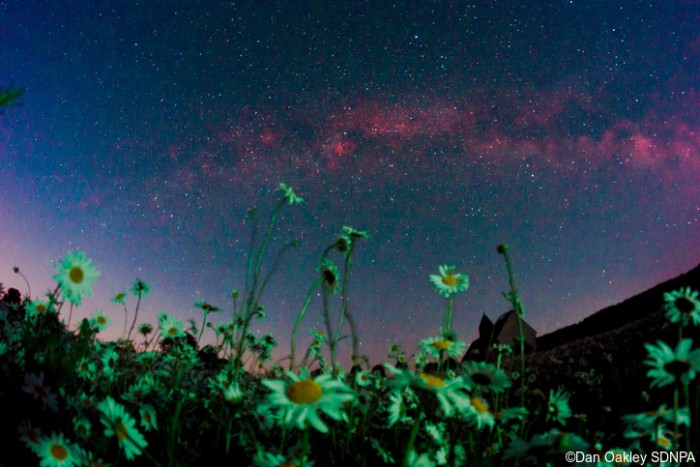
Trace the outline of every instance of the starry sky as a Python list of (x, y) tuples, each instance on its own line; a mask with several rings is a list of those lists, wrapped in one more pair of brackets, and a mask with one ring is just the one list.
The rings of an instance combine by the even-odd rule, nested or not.
[[(696, 1), (420, 1), (289, 1), (0, 1), (0, 84), (24, 88), (21, 104), (0, 116), (0, 282), (28, 293), (25, 281), (11, 270), (16, 265), (29, 280), (34, 298), (54, 287), (54, 266), (69, 251), (84, 250), (101, 272), (93, 292), (75, 312), (74, 320), (103, 308), (114, 320), (104, 338), (120, 336), (124, 312), (109, 299), (141, 278), (152, 287), (138, 320), (155, 323), (159, 310), (200, 321), (202, 313), (191, 304), (201, 299), (228, 310), (211, 318), (216, 324), (230, 318), (230, 289), (242, 289), (251, 227), (245, 211), (256, 205), (263, 228), (279, 195), (278, 182), (289, 183), (305, 204), (284, 208), (270, 242), (267, 269), (279, 248), (294, 238), (302, 243), (284, 257), (263, 298), (268, 317), (253, 325), (256, 332), (272, 331), (279, 341), (278, 358), (288, 352), (290, 328), (314, 279), (322, 252), (347, 225), (368, 232), (372, 238), (357, 244), (350, 281), (350, 309), (358, 324), (362, 352), (378, 364), (393, 341), (413, 354), (419, 339), (437, 335), (445, 305), (427, 278), (446, 263), (469, 275), (471, 287), (455, 299), (454, 325), (462, 341), (474, 340), (482, 313), (494, 319), (510, 307), (500, 294), (509, 288), (505, 265), (495, 246), (507, 242), (529, 322), (541, 335), (574, 322), (700, 264), (700, 4)], [(323, 327), (320, 298), (315, 297), (302, 325), (302, 346), (310, 329)]]

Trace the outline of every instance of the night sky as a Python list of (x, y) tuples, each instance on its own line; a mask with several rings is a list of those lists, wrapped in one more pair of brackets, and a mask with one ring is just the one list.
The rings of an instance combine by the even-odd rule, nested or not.
[[(263, 228), (279, 195), (278, 182), (288, 182), (306, 203), (285, 208), (271, 242), (269, 260), (286, 241), (298, 238), (302, 245), (286, 255), (263, 300), (268, 316), (253, 329), (273, 332), (280, 342), (277, 357), (288, 353), (290, 328), (314, 279), (322, 250), (348, 225), (368, 232), (372, 238), (357, 245), (350, 282), (350, 309), (358, 323), (362, 352), (378, 364), (390, 343), (399, 341), (410, 355), (420, 339), (438, 334), (444, 302), (427, 278), (446, 263), (469, 275), (472, 287), (455, 299), (454, 325), (462, 341), (475, 340), (482, 312), (494, 319), (510, 307), (500, 294), (508, 288), (505, 264), (495, 247), (507, 242), (529, 322), (541, 336), (697, 266), (700, 261), (700, 8), (698, 1), (523, 1), (441, 2), (339, 1), (287, 2), (18, 0), (0, 2), (0, 84), (24, 88), (21, 104), (0, 116), (0, 282), (28, 293), (23, 279), (11, 270), (16, 265), (29, 280), (34, 298), (54, 287), (54, 265), (69, 251), (84, 250), (101, 272), (92, 296), (77, 310), (72, 322), (102, 308), (113, 318), (105, 339), (121, 335), (124, 312), (109, 299), (140, 278), (152, 287), (138, 320), (154, 322), (160, 310), (200, 322), (202, 313), (191, 304), (202, 299), (230, 311), (230, 289), (242, 289), (250, 231), (245, 211), (257, 204)], [(301, 334), (322, 326), (319, 298), (308, 311)], [(216, 323), (231, 319), (228, 311), (211, 319)]]

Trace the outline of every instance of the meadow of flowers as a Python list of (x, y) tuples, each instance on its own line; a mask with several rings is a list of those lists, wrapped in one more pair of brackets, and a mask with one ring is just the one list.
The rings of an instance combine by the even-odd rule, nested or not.
[[(258, 213), (249, 211), (253, 227), (243, 290), (232, 292), (229, 311), (204, 301), (194, 303), (202, 314), (186, 324), (163, 311), (155, 323), (139, 322), (138, 312), (151, 287), (138, 278), (130, 291), (117, 291), (112, 301), (121, 312), (111, 316), (98, 309), (90, 318), (73, 324), (71, 316), (101, 274), (83, 252), (68, 253), (56, 268), (56, 288), (45, 297), (20, 296), (16, 290), (0, 291), (0, 355), (3, 447), (0, 462), (10, 465), (72, 466), (140, 465), (173, 466), (216, 465), (295, 466), (571, 465), (565, 454), (573, 450), (586, 457), (575, 460), (592, 465), (637, 465), (631, 455), (668, 454), (646, 459), (646, 465), (684, 465), (695, 460), (678, 454), (697, 455), (698, 386), (696, 376), (700, 368), (700, 349), (687, 334), (700, 324), (699, 292), (687, 287), (665, 293), (665, 319), (676, 329), (673, 342), (658, 341), (646, 343), (646, 386), (636, 390), (656, 396), (644, 412), (624, 414), (609, 433), (585, 416), (592, 407), (572, 397), (576, 380), (595, 386), (595, 371), (566, 380), (561, 377), (535, 378), (523, 351), (522, 322), (526, 310), (518, 294), (506, 244), (497, 248), (505, 261), (510, 287), (503, 295), (517, 313), (521, 328), (520, 346), (494, 344), (482, 360), (461, 360), (466, 348), (451, 325), (454, 299), (469, 288), (469, 276), (443, 264), (427, 278), (446, 302), (440, 332), (421, 341), (419, 349), (402, 349), (398, 343), (391, 346), (384, 364), (372, 366), (359, 352), (357, 326), (347, 302), (353, 251), (368, 239), (366, 233), (346, 226), (322, 253), (318, 268), (292, 330), (288, 358), (274, 363), (271, 358), (276, 341), (270, 333), (260, 337), (250, 332), (251, 320), (264, 319), (264, 291), (286, 250), (296, 245), (291, 241), (278, 252), (269, 271), (262, 268), (279, 213), (304, 201), (282, 182), (280, 196), (264, 231), (258, 232)], [(321, 312), (326, 329), (305, 329), (303, 320), (310, 307), (311, 297), (320, 291), (323, 298)], [(354, 365), (347, 369), (338, 364), (338, 347), (348, 330)], [(122, 339), (107, 342), (96, 338), (101, 329), (123, 323)], [(307, 348), (296, 348), (298, 332), (310, 332), (313, 339)], [(212, 313), (230, 314), (230, 320), (215, 326), (207, 322)], [(201, 345), (204, 333), (214, 333), (216, 344)]]

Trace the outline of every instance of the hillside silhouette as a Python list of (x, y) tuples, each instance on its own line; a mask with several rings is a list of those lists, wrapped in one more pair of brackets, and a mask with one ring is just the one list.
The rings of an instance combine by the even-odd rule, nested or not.
[[(694, 290), (700, 290), (700, 264), (693, 269), (672, 279), (659, 284), (618, 304), (607, 307), (593, 314), (579, 322), (565, 327), (539, 337), (537, 341), (537, 352), (544, 352), (564, 344), (616, 330), (642, 320), (664, 313), (664, 294), (685, 287), (689, 287)], [(658, 337), (654, 337), (655, 329), (649, 328), (650, 337), (655, 341)]]

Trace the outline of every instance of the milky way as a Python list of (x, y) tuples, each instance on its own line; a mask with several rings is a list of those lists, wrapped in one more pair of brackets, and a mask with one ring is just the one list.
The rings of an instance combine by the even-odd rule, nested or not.
[[(509, 308), (500, 293), (508, 287), (505, 268), (495, 246), (508, 242), (529, 321), (542, 335), (696, 266), (700, 260), (700, 94), (698, 89), (700, 12), (696, 2), (557, 2), (553, 4), (506, 2), (481, 7), (460, 2), (432, 2), (411, 6), (357, 2), (325, 2), (211, 6), (211, 2), (155, 2), (131, 6), (69, 1), (56, 6), (33, 1), (0, 4), (5, 23), (0, 34), (0, 84), (14, 83), (25, 90), (19, 107), (7, 109), (0, 118), (0, 282), (27, 292), (26, 283), (11, 271), (17, 265), (30, 281), (35, 298), (52, 286), (53, 264), (69, 251), (84, 250), (102, 272), (93, 297), (78, 310), (85, 317), (98, 307), (112, 313), (115, 323), (124, 318), (108, 299), (140, 278), (153, 286), (142, 319), (154, 321), (159, 310), (200, 320), (193, 300), (202, 299), (230, 308), (229, 290), (242, 287), (251, 225), (245, 212), (256, 204), (263, 225), (279, 194), (278, 182), (288, 182), (306, 202), (284, 210), (270, 245), (269, 267), (278, 248), (297, 237), (302, 245), (285, 256), (263, 302), (269, 313), (256, 330), (273, 332), (280, 342), (279, 357), (287, 351), (291, 325), (315, 276), (322, 250), (348, 225), (368, 231), (370, 238), (356, 249), (350, 285), (350, 306), (357, 320), (364, 353), (383, 360), (388, 343), (398, 341), (412, 354), (418, 339), (437, 334), (444, 305), (427, 278), (444, 263), (470, 275), (471, 287), (455, 302), (455, 325), (462, 340), (472, 341), (482, 312), (494, 319)], [(322, 326), (319, 299), (304, 320), (304, 332)]]

